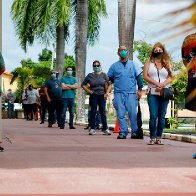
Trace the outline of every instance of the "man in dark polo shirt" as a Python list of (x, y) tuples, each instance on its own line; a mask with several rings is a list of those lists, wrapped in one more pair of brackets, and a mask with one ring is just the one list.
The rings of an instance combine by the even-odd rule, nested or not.
[(48, 122), (48, 127), (52, 127), (52, 126), (54, 122), (54, 112), (56, 111), (58, 125), (60, 128), (61, 124), (61, 120), (62, 104), (62, 85), (61, 81), (57, 79), (57, 73), (55, 70), (51, 70), (51, 74), (50, 78), (46, 81), (44, 91), (46, 95), (48, 104), (48, 111), (49, 115)]

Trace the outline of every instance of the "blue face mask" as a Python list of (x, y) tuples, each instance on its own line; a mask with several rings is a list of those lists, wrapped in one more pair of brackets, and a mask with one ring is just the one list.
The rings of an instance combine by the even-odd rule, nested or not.
[(67, 71), (67, 75), (69, 76), (72, 76), (73, 71)]
[(51, 76), (52, 79), (56, 78), (56, 73), (52, 73)]
[(126, 50), (122, 50), (120, 53), (120, 57), (122, 58), (126, 58), (127, 56), (127, 51)]
[(93, 71), (98, 72), (101, 70), (100, 67), (93, 67)]

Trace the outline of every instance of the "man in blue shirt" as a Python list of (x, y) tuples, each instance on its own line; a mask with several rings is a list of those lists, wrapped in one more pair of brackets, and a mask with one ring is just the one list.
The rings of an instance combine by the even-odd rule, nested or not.
[[(131, 125), (131, 137), (132, 139), (136, 139), (138, 138), (137, 131), (138, 128), (137, 123), (137, 107), (138, 101), (136, 100), (141, 98), (141, 92), (143, 85), (142, 78), (141, 76), (142, 70), (136, 63), (131, 60), (128, 59), (128, 54), (127, 50), (125, 46), (120, 46), (118, 50), (118, 54), (120, 58), (120, 60), (111, 65), (110, 70), (109, 68), (108, 75), (109, 79), (113, 84), (114, 82), (114, 98), (113, 103), (114, 107), (116, 110), (118, 122), (119, 124), (120, 132), (117, 138), (118, 139), (126, 139), (126, 138), (128, 134), (128, 128), (125, 117), (127, 111), (128, 113)], [(110, 88), (109, 87), (106, 94), (108, 94), (110, 90)], [(138, 89), (136, 92), (136, 84), (137, 82)]]
[(75, 129), (74, 125), (73, 127), (74, 108), (75, 91), (78, 87), (77, 81), (75, 77), (72, 76), (73, 72), (72, 67), (68, 66), (66, 69), (66, 74), (60, 79), (62, 83), (62, 106), (63, 110), (61, 116), (61, 120), (62, 120), (61, 124), (60, 129), (64, 129), (66, 113), (68, 107), (69, 113), (69, 128), (71, 129)]
[(60, 81), (60, 80), (57, 79), (57, 73), (55, 70), (51, 70), (51, 74), (50, 78), (46, 81), (45, 85), (44, 92), (46, 96), (48, 104), (48, 111), (49, 115), (48, 122), (48, 127), (52, 127), (52, 125), (54, 124), (55, 114), (55, 110), (56, 112), (58, 125), (60, 128), (61, 124), (61, 120), (62, 106), (62, 85)]

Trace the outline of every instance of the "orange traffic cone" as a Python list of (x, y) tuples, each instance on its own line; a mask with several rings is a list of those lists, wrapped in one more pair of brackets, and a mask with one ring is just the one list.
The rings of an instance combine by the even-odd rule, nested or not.
[(116, 121), (113, 133), (119, 133), (120, 131), (118, 123), (118, 119), (116, 119)]

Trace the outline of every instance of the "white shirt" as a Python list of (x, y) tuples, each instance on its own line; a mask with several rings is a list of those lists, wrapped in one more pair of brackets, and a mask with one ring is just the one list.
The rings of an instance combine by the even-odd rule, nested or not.
[[(167, 79), (169, 74), (168, 73), (167, 69), (163, 67), (161, 69), (157, 69), (154, 63), (150, 63), (148, 71), (148, 76), (152, 79), (158, 82), (162, 83)], [(155, 88), (157, 87), (153, 84), (150, 84), (149, 82), (148, 87), (151, 88)], [(170, 87), (170, 84), (168, 84), (165, 86), (166, 88)], [(160, 78), (160, 82), (159, 80)]]

